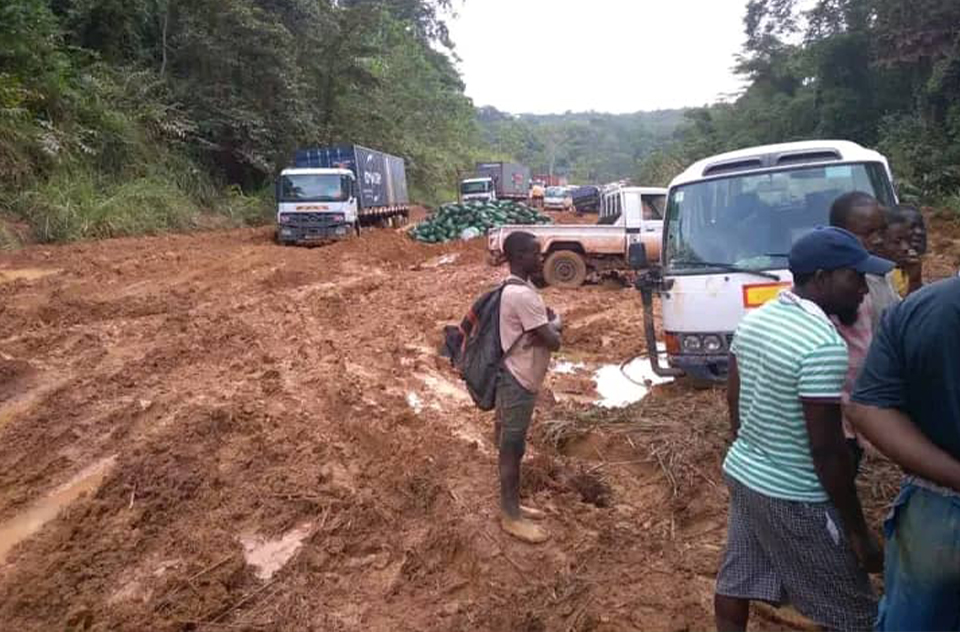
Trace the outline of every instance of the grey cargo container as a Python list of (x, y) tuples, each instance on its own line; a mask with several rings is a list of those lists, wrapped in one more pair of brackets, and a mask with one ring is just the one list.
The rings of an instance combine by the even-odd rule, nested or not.
[(501, 162), (487, 162), (483, 163), (477, 163), (476, 168), (477, 177), (488, 177), (493, 180), (496, 193), (498, 199), (526, 199), (528, 195), (531, 175), (530, 169), (517, 163)]
[(383, 218), (395, 212), (406, 213), (409, 202), (404, 162), (401, 158), (357, 145), (347, 145), (321, 148), (304, 149), (296, 152), (294, 166), (306, 168), (347, 168), (353, 172), (357, 180), (358, 211), (362, 221), (371, 218)]

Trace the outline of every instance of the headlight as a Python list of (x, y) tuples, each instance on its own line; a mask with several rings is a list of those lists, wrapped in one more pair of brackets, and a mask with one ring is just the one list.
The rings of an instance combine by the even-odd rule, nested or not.
[(702, 347), (702, 342), (699, 336), (695, 335), (687, 335), (682, 337), (682, 350), (686, 352), (699, 352)]
[(702, 344), (703, 350), (709, 353), (719, 353), (723, 348), (723, 343), (720, 337), (716, 335), (708, 335), (703, 337)]
[(282, 224), (287, 223), (290, 221), (290, 216), (287, 214), (281, 214), (278, 219), (278, 223)]

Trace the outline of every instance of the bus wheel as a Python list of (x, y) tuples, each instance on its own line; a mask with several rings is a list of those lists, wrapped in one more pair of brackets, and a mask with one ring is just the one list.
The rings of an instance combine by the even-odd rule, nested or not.
[(565, 288), (575, 288), (580, 286), (584, 283), (587, 273), (586, 264), (582, 256), (575, 252), (568, 250), (559, 250), (550, 254), (545, 261), (543, 273), (546, 281), (550, 286)]

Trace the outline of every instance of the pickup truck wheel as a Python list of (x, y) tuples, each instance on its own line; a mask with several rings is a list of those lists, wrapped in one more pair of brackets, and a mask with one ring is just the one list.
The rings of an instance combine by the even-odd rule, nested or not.
[(587, 269), (585, 261), (578, 253), (567, 250), (559, 250), (550, 254), (545, 261), (543, 274), (546, 281), (550, 286), (565, 288), (575, 288), (581, 286), (586, 279)]

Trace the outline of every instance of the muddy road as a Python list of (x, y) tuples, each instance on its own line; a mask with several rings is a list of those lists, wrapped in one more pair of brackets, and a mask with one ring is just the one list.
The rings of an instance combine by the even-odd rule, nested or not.
[[(496, 522), (496, 475), (490, 415), (478, 412), (437, 350), (443, 325), (457, 321), (473, 298), (503, 275), (486, 264), (482, 241), (444, 246), (415, 245), (401, 231), (373, 231), (356, 240), (314, 249), (276, 247), (267, 228), (32, 248), (0, 255), (0, 627), (13, 630), (305, 630), (328, 631), (704, 629), (712, 625), (712, 585), (724, 537), (726, 495), (718, 473), (727, 438), (722, 392), (691, 390), (679, 382), (654, 387), (642, 402), (620, 409), (598, 408), (594, 371), (643, 352), (637, 293), (615, 285), (543, 293), (566, 321), (565, 347), (540, 403), (524, 473), (524, 495), (547, 513), (552, 540), (538, 548), (519, 544), (501, 533)], [(864, 490), (875, 526), (896, 485), (896, 472), (881, 462), (869, 461)], [(757, 627), (791, 629), (807, 625), (793, 614), (763, 609), (753, 618)], [(960, 252), (951, 236), (930, 274), (945, 275)]]

